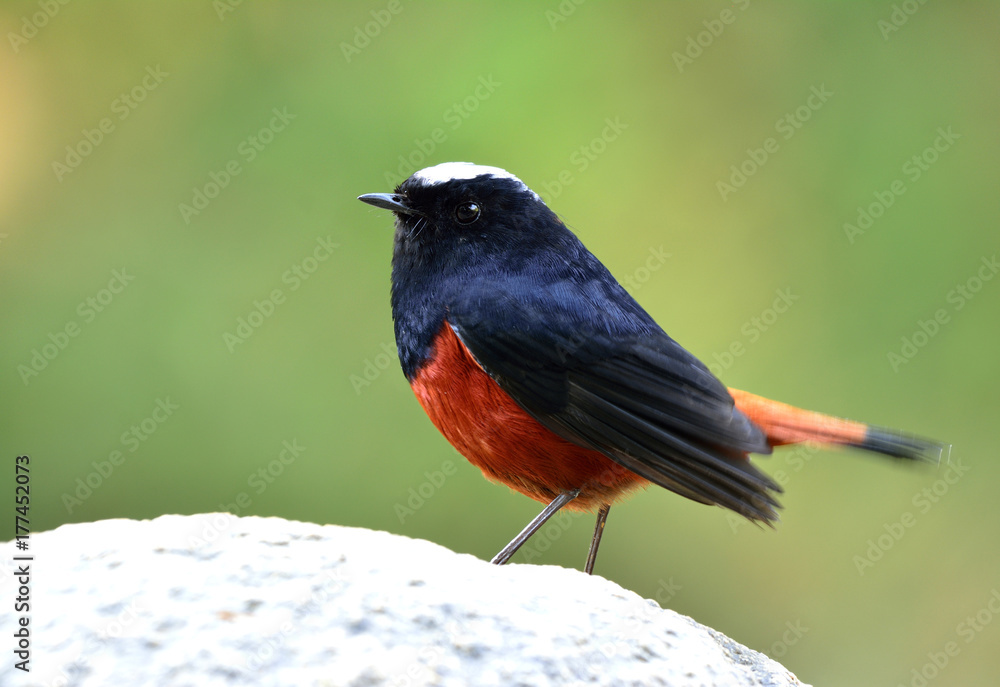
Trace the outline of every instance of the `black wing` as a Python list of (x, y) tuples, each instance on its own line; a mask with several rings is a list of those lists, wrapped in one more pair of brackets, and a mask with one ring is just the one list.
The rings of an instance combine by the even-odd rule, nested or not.
[(448, 320), (458, 336), (486, 372), (536, 420), (563, 438), (596, 450), (652, 482), (697, 501), (724, 506), (752, 520), (769, 521), (777, 519), (772, 491), (781, 492), (780, 486), (751, 465), (745, 453), (771, 453), (764, 434), (738, 410), (724, 385), (699, 361), (663, 332), (619, 285), (603, 283), (596, 290), (591, 288), (559, 298), (551, 294), (469, 294), (465, 307), (459, 302), (449, 309)]

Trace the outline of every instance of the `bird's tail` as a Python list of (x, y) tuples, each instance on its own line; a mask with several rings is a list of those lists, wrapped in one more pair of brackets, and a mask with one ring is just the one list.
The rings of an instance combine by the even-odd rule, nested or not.
[(738, 390), (730, 388), (729, 392), (735, 400), (736, 407), (764, 431), (771, 446), (807, 442), (815, 442), (820, 444), (849, 446), (904, 459), (937, 463), (950, 449), (950, 445), (918, 437), (895, 430), (877, 427), (801, 409)]

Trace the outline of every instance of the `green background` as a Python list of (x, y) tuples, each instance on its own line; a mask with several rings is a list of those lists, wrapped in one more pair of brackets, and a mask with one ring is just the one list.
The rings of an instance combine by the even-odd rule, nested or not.
[[(781, 450), (758, 463), (785, 483), (783, 518), (776, 531), (764, 531), (656, 488), (611, 512), (596, 572), (778, 658), (804, 681), (820, 685), (907, 684), (953, 641), (958, 651), (929, 683), (996, 685), (1000, 623), (987, 604), (1000, 587), (1000, 516), (996, 438), (1000, 280), (984, 265), (1000, 251), (997, 192), (999, 6), (984, 3), (857, 3), (552, 3), (399, 3), (285, 3), (69, 3), (32, 33), (37, 2), (4, 3), (0, 52), (0, 441), (10, 485), (15, 454), (32, 456), (32, 527), (39, 532), (66, 522), (221, 510), (389, 530), (488, 559), (538, 511), (538, 504), (490, 483), (455, 453), (426, 419), (397, 368), (388, 300), (391, 216), (354, 200), (359, 193), (391, 191), (391, 178), (437, 161), (466, 160), (508, 168), (541, 194), (674, 338), (717, 369), (725, 383), (805, 407), (904, 429), (953, 443), (952, 466), (914, 468), (846, 452)], [(590, 516), (566, 519), (535, 544), (533, 562), (581, 568), (592, 525)], [(277, 288), (284, 298), (243, 343), (228, 346), (224, 338)], [(849, 238), (843, 226), (879, 199), (894, 200), (864, 232)], [(904, 364), (889, 361), (941, 309), (944, 320)], [(74, 323), (80, 330), (32, 376), (31, 357)], [(310, 264), (317, 238), (339, 244), (327, 259)], [(194, 216), (181, 214), (198, 190), (214, 197)], [(120, 293), (103, 292), (116, 269), (133, 278)], [(295, 288), (285, 273), (304, 263), (316, 270)], [(797, 297), (784, 313), (770, 311), (779, 288)], [(161, 424), (151, 419), (158, 398), (178, 406)], [(735, 166), (752, 172), (723, 198)], [(123, 435), (143, 423), (156, 430), (140, 442)], [(240, 170), (219, 188), (212, 185), (232, 160)], [(275, 107), (295, 117), (269, 133)], [(401, 518), (412, 491), (430, 496)], [(858, 569), (881, 535), (880, 560)], [(454, 464), (438, 488), (426, 483), (450, 461)], [(925, 161), (918, 179), (903, 167), (915, 156)], [(293, 440), (305, 449), (276, 460)], [(12, 517), (6, 516), (0, 538), (12, 537)], [(961, 624), (979, 611), (980, 630)], [(249, 481), (270, 464), (269, 481)], [(87, 298), (106, 300), (89, 316)]]

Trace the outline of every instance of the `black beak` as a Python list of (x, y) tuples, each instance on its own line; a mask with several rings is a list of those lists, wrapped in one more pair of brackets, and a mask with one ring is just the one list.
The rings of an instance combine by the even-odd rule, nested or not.
[(380, 208), (390, 210), (396, 213), (411, 215), (418, 215), (422, 214), (408, 205), (406, 201), (406, 197), (400, 194), (374, 193), (359, 196), (358, 200)]

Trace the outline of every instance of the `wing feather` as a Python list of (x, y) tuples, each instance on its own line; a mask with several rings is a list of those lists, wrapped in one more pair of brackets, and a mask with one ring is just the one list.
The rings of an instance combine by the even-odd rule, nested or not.
[[(547, 428), (566, 439), (601, 452), (642, 477), (696, 501), (721, 505), (754, 520), (768, 522), (777, 518), (773, 493), (781, 488), (746, 459), (747, 452), (771, 453), (764, 433), (738, 410), (726, 388), (705, 366), (648, 319), (614, 317), (596, 304), (590, 312), (553, 311), (552, 300), (505, 299), (485, 309), (481, 293), (474, 308), (452, 308), (447, 319), (480, 366), (524, 409)], [(589, 301), (570, 298), (576, 309)], [(489, 312), (489, 317), (466, 314)]]

